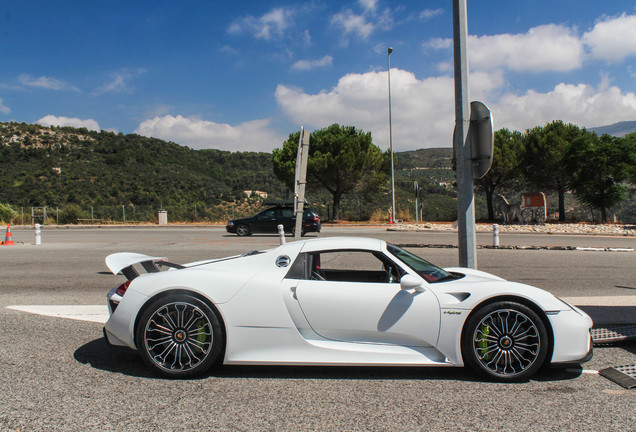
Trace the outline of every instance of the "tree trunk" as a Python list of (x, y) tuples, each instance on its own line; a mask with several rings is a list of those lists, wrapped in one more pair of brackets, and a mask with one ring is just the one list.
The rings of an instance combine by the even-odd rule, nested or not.
[(333, 220), (335, 221), (339, 221), (340, 217), (340, 210), (339, 208), (342, 194), (337, 192), (333, 194)]
[(494, 190), (485, 189), (485, 193), (487, 202), (488, 220), (492, 222), (495, 218), (494, 213), (494, 205), (493, 200)]
[(559, 207), (559, 220), (560, 222), (564, 222), (566, 220), (565, 209), (564, 197), (565, 193), (565, 188), (563, 187), (559, 187), (558, 193)]

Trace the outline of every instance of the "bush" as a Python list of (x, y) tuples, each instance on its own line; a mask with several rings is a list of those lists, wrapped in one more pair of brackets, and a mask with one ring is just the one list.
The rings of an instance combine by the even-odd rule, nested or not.
[(90, 217), (90, 214), (82, 210), (80, 206), (76, 204), (70, 203), (60, 208), (58, 224), (77, 224), (79, 219), (86, 219)]
[(5, 223), (11, 223), (12, 220), (18, 216), (18, 213), (15, 211), (13, 209), (10, 205), (6, 204), (0, 203), (0, 222)]

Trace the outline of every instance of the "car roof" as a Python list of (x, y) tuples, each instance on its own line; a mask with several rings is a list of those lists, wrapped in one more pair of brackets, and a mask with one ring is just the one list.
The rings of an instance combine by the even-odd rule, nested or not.
[(312, 252), (324, 250), (341, 249), (360, 249), (367, 250), (382, 251), (386, 249), (386, 242), (383, 240), (364, 237), (325, 237), (327, 238), (307, 239), (300, 252)]

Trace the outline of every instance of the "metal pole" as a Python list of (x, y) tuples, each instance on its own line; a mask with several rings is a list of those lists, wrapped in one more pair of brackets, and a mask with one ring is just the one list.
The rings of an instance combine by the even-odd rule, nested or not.
[(387, 52), (388, 74), (388, 92), (389, 114), (389, 137), (390, 145), (391, 167), (391, 181), (392, 201), (391, 214), (389, 224), (394, 224), (395, 222), (396, 207), (395, 204), (395, 190), (394, 167), (394, 157), (392, 139), (392, 126), (391, 103), (391, 95), (390, 72), (390, 55), (393, 51), (393, 47), (389, 47)]
[(416, 180), (414, 183), (415, 203), (415, 211), (416, 225), (419, 225), (418, 208), (418, 204), (419, 186)]
[(477, 269), (476, 252), (475, 217), (471, 151), (468, 139), (468, 129), (470, 122), (467, 45), (467, 15), (466, 0), (453, 0), (454, 66), (455, 96), (455, 109), (456, 119), (454, 139), (454, 147), (457, 171), (458, 205), (458, 230), (459, 266)]
[(310, 132), (301, 127), (299, 148), (298, 153), (297, 160), (295, 204), (295, 217), (294, 240), (300, 240), (302, 233), (302, 228), (304, 212), (304, 208), (306, 181), (306, 176), (308, 160), (308, 154), (310, 142)]

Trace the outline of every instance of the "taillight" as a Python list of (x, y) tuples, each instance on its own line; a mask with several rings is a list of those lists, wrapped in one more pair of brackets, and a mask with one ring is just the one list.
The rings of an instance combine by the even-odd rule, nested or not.
[(313, 220), (316, 222), (320, 221), (320, 220), (319, 216), (315, 215), (314, 216)]
[(132, 281), (128, 280), (120, 285), (115, 291), (115, 293), (121, 297), (123, 297), (129, 286)]

